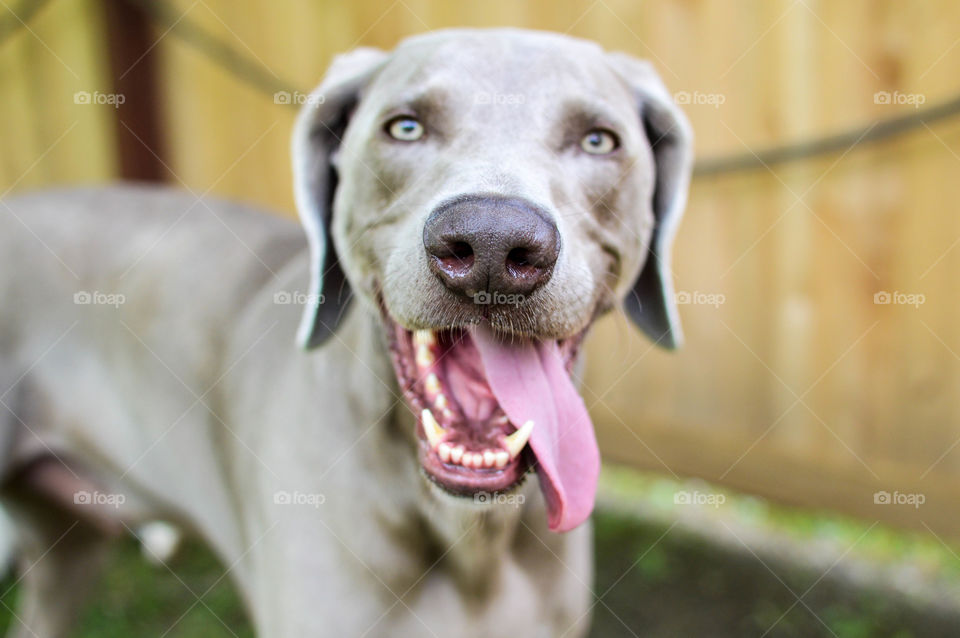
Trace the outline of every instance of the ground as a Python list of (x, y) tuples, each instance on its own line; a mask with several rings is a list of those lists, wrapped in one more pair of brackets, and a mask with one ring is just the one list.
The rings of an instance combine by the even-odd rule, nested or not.
[[(853, 583), (852, 576), (862, 567), (869, 574), (898, 574), (896, 564), (906, 561), (915, 567), (908, 578), (957, 584), (960, 562), (949, 548), (939, 548), (913, 536), (869, 524), (768, 506), (748, 497), (728, 497), (729, 518), (723, 523), (740, 538), (743, 528), (733, 526), (749, 517), (753, 529), (771, 536), (786, 528), (801, 547), (825, 535), (841, 549), (842, 560), (827, 560), (828, 574), (822, 565), (806, 564), (780, 549), (781, 557), (768, 546), (756, 549), (718, 541), (709, 521), (701, 524), (661, 515), (647, 506), (664, 501), (664, 491), (676, 494), (677, 484), (616, 478), (614, 492), (642, 495), (646, 515), (629, 514), (604, 498), (595, 517), (597, 556), (596, 602), (592, 637), (697, 638), (940, 638), (960, 637), (960, 603), (952, 606), (897, 591), (895, 575), (885, 584), (882, 576), (868, 577), (866, 585)], [(167, 568), (146, 564), (132, 539), (121, 543), (80, 622), (77, 638), (161, 637), (166, 638), (247, 638), (253, 635), (221, 566), (201, 545), (187, 543)], [(8, 625), (18, 592), (10, 577), (0, 587), (0, 629)]]

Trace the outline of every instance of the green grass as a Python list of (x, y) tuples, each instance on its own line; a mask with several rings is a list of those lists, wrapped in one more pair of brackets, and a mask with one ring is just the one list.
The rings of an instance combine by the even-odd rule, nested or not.
[(684, 489), (723, 494), (726, 500), (721, 509), (724, 517), (763, 533), (780, 536), (802, 543), (828, 542), (844, 550), (852, 547), (851, 556), (886, 564), (894, 563), (907, 564), (922, 577), (950, 582), (960, 587), (960, 548), (946, 545), (943, 540), (925, 532), (907, 531), (880, 524), (872, 526), (872, 522), (823, 511), (815, 511), (776, 504), (763, 499), (742, 494), (698, 481), (683, 482), (615, 466), (604, 467), (601, 479), (601, 492), (620, 502), (640, 501), (647, 510), (663, 517), (670, 517), (676, 510), (674, 496), (678, 490)]
[[(204, 638), (250, 638), (254, 636), (228, 578), (221, 579), (224, 570), (210, 552), (197, 543), (188, 543), (169, 564), (170, 570), (149, 564), (142, 558), (138, 545), (130, 538), (119, 543), (104, 575), (95, 586), (76, 633), (77, 638), (126, 638), (135, 637)], [(9, 607), (15, 610), (16, 589), (9, 579), (2, 586), (4, 606), (0, 606), (0, 627), (6, 629), (10, 620)]]

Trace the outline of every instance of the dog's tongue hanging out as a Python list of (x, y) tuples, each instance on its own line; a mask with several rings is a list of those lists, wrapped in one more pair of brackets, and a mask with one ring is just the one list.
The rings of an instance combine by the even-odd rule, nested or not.
[(470, 330), (471, 339), (479, 352), (487, 381), (497, 401), (513, 424), (519, 425), (531, 420), (535, 423), (529, 443), (536, 458), (536, 469), (548, 508), (549, 526), (554, 531), (569, 531), (588, 518), (593, 508), (600, 465), (599, 453), (592, 424), (584, 404), (568, 374), (558, 344), (555, 340), (538, 341), (501, 339), (484, 324)]

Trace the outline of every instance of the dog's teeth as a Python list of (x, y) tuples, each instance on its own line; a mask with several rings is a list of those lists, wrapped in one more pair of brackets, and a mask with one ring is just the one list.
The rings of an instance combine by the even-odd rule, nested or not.
[(508, 452), (502, 450), (495, 453), (495, 465), (497, 468), (501, 468), (505, 467), (508, 462), (510, 457)]
[(495, 453), (491, 450), (488, 449), (483, 452), (483, 462), (485, 467), (493, 467), (495, 460)]
[(443, 407), (442, 411), (444, 418), (448, 421), (454, 421), (455, 417), (454, 413), (447, 407)]
[(438, 455), (442, 462), (446, 463), (450, 461), (451, 457), (451, 446), (445, 442), (441, 442), (437, 447), (437, 451)]
[(469, 452), (463, 452), (460, 464), (467, 468), (472, 467), (473, 459), (473, 453)]
[(422, 423), (424, 431), (431, 448), (436, 448), (446, 435), (446, 432), (437, 422), (429, 409), (422, 410)]
[(425, 380), (425, 387), (428, 392), (432, 394), (438, 394), (441, 392), (441, 388), (439, 380), (435, 373), (430, 373)]
[(505, 425), (510, 422), (509, 421), (508, 416), (504, 414), (494, 419), (493, 423), (496, 425)]
[(448, 403), (446, 398), (444, 394), (440, 393), (435, 397), (434, 401), (435, 407), (442, 409), (447, 407)]
[(529, 440), (531, 432), (534, 426), (533, 420), (529, 420), (516, 431), (505, 438), (504, 443), (509, 453), (510, 458), (515, 458), (518, 456)]
[(436, 339), (433, 332), (430, 330), (418, 330), (413, 333), (413, 338), (414, 342), (418, 347), (423, 346), (431, 347), (436, 345)]
[(459, 464), (464, 454), (464, 447), (461, 445), (452, 448), (450, 454), (451, 461), (455, 464)]
[(420, 367), (425, 368), (432, 366), (435, 361), (435, 357), (427, 344), (418, 344), (416, 352), (416, 362)]
[(483, 455), (480, 453), (474, 453), (472, 459), (472, 467), (475, 469), (481, 469), (483, 466)]

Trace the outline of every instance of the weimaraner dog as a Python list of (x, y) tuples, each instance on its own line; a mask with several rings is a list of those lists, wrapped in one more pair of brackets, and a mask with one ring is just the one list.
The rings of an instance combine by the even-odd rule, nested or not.
[(293, 136), (295, 194), (302, 226), (245, 206), (142, 186), (53, 191), (10, 199), (0, 205), (0, 463), (5, 507), (18, 527), (23, 570), (13, 636), (66, 637), (110, 538), (150, 520), (167, 520), (202, 537), (218, 555), (249, 611), (257, 636), (269, 638), (368, 636), (583, 636), (593, 604), (590, 516), (600, 463), (593, 428), (573, 380), (581, 343), (595, 318), (619, 305), (658, 344), (672, 349), (681, 340), (671, 282), (670, 250), (685, 202), (691, 164), (690, 128), (648, 63), (556, 34), (505, 29), (440, 31), (405, 40), (392, 53), (363, 48), (340, 56), (302, 109)]

